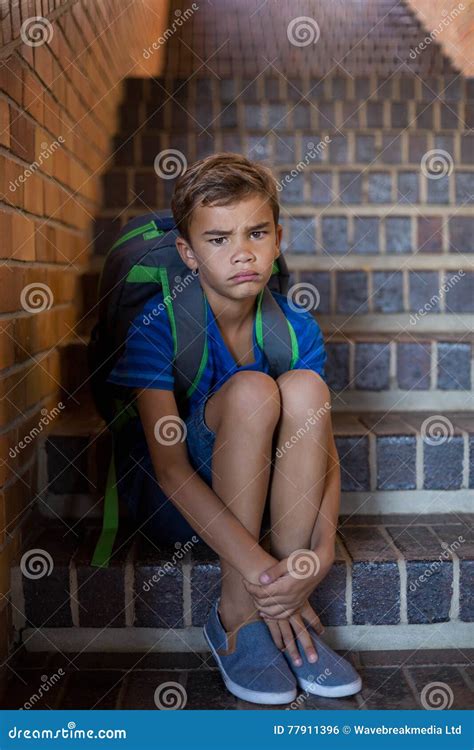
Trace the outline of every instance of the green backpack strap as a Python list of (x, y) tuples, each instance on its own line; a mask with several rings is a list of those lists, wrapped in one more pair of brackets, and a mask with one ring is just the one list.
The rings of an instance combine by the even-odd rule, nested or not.
[(112, 449), (108, 471), (104, 496), (103, 525), (91, 562), (92, 567), (108, 567), (112, 553), (119, 525), (119, 500), (118, 496), (115, 458), (116, 450), (116, 435), (129, 420), (137, 415), (135, 408), (129, 405), (124, 408), (124, 402), (115, 398), (115, 404), (118, 414), (111, 425)]

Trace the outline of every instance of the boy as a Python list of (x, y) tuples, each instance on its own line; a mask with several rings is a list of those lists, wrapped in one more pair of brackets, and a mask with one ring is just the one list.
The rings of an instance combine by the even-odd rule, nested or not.
[[(237, 154), (225, 152), (198, 160), (176, 182), (171, 207), (180, 236), (176, 240), (176, 248), (187, 267), (197, 273), (207, 303), (209, 357), (197, 390), (192, 394), (187, 421), (181, 420), (173, 391), (173, 345), (170, 324), (158, 293), (131, 324), (125, 352), (107, 380), (134, 389), (142, 432), (125, 452), (133, 463), (122, 473), (135, 481), (141, 466), (141, 508), (132, 510), (135, 518), (157, 543), (189, 540), (195, 534), (219, 554), (222, 572), (220, 597), (213, 605), (204, 633), (228, 689), (238, 697), (257, 703), (280, 704), (294, 700), (297, 685), (314, 694), (335, 697), (353, 694), (361, 688), (360, 679), (349, 663), (330, 649), (317, 637), (323, 628), (307, 600), (333, 563), (340, 488), (339, 463), (330, 420), (330, 394), (323, 378), (326, 356), (321, 332), (311, 313), (279, 293), (271, 292), (291, 324), (298, 346), (298, 358), (291, 369), (274, 379), (255, 335), (255, 302), (270, 278), (273, 263), (280, 253), (281, 231), (276, 181), (268, 169)], [(270, 519), (269, 533), (260, 539), (264, 520)]]

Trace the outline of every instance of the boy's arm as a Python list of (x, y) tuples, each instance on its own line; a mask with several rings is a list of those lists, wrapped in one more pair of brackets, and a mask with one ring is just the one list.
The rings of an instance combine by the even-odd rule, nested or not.
[(155, 435), (155, 424), (162, 419), (162, 433), (166, 435), (167, 420), (174, 430), (179, 423), (179, 414), (173, 390), (155, 389), (136, 389), (137, 397), (137, 405), (150, 453), (157, 480), (163, 491), (202, 538), (214, 551), (242, 574), (247, 580), (257, 582), (260, 572), (274, 564), (276, 559), (264, 550), (232, 512), (191, 466), (185, 441), (171, 441), (167, 443), (165, 437), (159, 441)]
[(330, 558), (332, 564), (334, 556), (336, 534), (340, 505), (341, 479), (339, 456), (331, 426), (328, 438), (328, 451), (327, 468), (324, 489), (320, 507), (312, 533), (310, 546), (312, 550), (322, 552)]

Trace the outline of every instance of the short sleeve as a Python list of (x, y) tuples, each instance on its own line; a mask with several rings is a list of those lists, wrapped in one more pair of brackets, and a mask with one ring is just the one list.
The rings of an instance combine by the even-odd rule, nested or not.
[(322, 379), (326, 382), (325, 368), (327, 359), (327, 354), (325, 349), (323, 336), (320, 327), (311, 313), (305, 310), (294, 313), (292, 323), (297, 336), (298, 346), (298, 358), (292, 369), (307, 369), (312, 370), (321, 376)]
[(124, 352), (107, 378), (107, 382), (126, 387), (148, 388), (174, 390), (173, 362), (174, 354), (173, 340), (167, 312), (162, 309), (156, 314), (157, 306), (148, 304), (143, 310), (132, 322), (129, 328)]

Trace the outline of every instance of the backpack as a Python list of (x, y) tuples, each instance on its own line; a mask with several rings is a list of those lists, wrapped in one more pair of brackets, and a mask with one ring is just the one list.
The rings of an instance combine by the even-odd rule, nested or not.
[[(173, 371), (175, 379), (175, 396), (180, 417), (186, 419), (188, 399), (198, 385), (207, 361), (207, 308), (198, 273), (190, 270), (182, 260), (175, 243), (178, 233), (171, 212), (166, 210), (142, 215), (131, 220), (124, 226), (106, 256), (98, 285), (98, 320), (92, 330), (87, 349), (88, 367), (93, 400), (112, 435), (112, 451), (106, 483), (102, 531), (91, 562), (91, 566), (108, 567), (118, 527), (119, 502), (116, 484), (115, 440), (128, 421), (139, 416), (130, 389), (105, 381), (124, 352), (130, 324), (152, 297), (162, 291), (174, 343)], [(274, 262), (270, 279), (258, 296), (256, 315), (256, 338), (269, 363), (270, 373), (274, 378), (293, 367), (298, 355), (293, 328), (270, 292), (288, 293), (289, 273), (285, 259), (280, 255)]]

